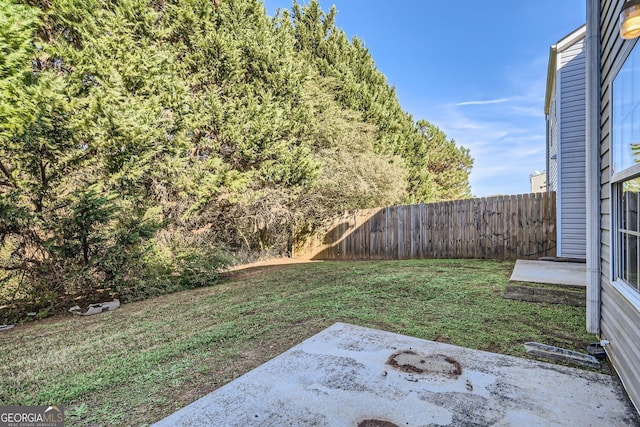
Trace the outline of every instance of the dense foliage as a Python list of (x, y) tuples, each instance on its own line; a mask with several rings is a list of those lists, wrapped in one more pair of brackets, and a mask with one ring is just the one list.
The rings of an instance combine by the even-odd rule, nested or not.
[(102, 291), (128, 300), (187, 286), (209, 283), (231, 254), (244, 259), (266, 252), (287, 252), (293, 230), (310, 230), (322, 220), (348, 209), (469, 197), (470, 154), (425, 120), (416, 122), (400, 108), (396, 95), (359, 39), (350, 40), (335, 24), (336, 9), (324, 13), (316, 0), (305, 6), (297, 4), (273, 18), (267, 16), (260, 0), (0, 0), (0, 286), (0, 303), (25, 298), (39, 310), (55, 310), (61, 303)]

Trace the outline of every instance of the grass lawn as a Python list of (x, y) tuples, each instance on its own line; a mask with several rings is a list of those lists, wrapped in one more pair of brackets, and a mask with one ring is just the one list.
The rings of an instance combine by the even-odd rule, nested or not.
[(21, 326), (0, 334), (0, 405), (65, 404), (67, 425), (145, 425), (158, 420), (237, 377), (336, 322), (340, 321), (473, 348), (525, 357), (523, 342), (536, 341), (582, 352), (595, 338), (585, 332), (585, 307), (520, 302), (501, 298), (514, 263), (477, 260), (412, 260), (376, 262), (328, 262), (236, 271), (221, 283), (211, 287), (182, 292), (124, 306), (118, 310), (88, 317), (57, 317)]

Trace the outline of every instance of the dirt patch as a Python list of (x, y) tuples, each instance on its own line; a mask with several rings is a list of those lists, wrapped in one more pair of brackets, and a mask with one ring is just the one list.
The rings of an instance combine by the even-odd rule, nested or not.
[(586, 306), (586, 297), (584, 291), (575, 291), (551, 289), (547, 288), (520, 286), (507, 286), (504, 294), (504, 298), (520, 301), (557, 304), (562, 304), (574, 306)]
[(450, 344), (452, 343), (450, 339), (440, 334), (436, 334), (436, 335), (433, 339), (433, 341), (437, 342)]

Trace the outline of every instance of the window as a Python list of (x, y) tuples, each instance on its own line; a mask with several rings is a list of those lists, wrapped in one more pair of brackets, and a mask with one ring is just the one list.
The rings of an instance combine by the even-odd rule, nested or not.
[(640, 50), (634, 48), (624, 62), (613, 82), (612, 95), (612, 168), (614, 228), (614, 249), (615, 253), (614, 272), (615, 278), (621, 280), (640, 292), (640, 217), (638, 213), (640, 209)]
[(619, 259), (619, 277), (637, 290), (640, 290), (640, 285), (638, 273), (640, 269), (640, 261), (639, 257), (640, 253), (638, 249), (640, 234), (640, 228), (638, 222), (639, 217), (638, 215), (640, 199), (638, 195), (640, 188), (640, 178), (629, 179), (619, 184), (622, 193), (620, 198), (621, 204), (619, 212), (618, 236), (619, 252), (621, 256)]
[(618, 73), (613, 83), (613, 155), (613, 174), (619, 173), (640, 162), (640, 50), (634, 48)]

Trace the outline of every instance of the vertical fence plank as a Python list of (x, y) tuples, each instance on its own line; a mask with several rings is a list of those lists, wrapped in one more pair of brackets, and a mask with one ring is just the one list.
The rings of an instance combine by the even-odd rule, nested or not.
[(397, 250), (397, 254), (396, 259), (404, 259), (404, 211), (403, 206), (396, 206), (396, 216), (397, 214), (396, 221), (397, 239), (396, 244)]
[(385, 208), (384, 237), (384, 249), (381, 253), (381, 259), (386, 259), (389, 253), (390, 243), (390, 224), (389, 226), (390, 207)]
[(483, 258), (491, 258), (492, 235), (491, 222), (491, 199), (487, 198), (483, 198), (483, 238)]
[(353, 229), (352, 219), (354, 218), (355, 214), (350, 214), (345, 218), (344, 229), (344, 233), (341, 237), (342, 241), (342, 248), (343, 258), (348, 259), (353, 259), (354, 255), (354, 251), (353, 242), (355, 237), (354, 234), (358, 231)]
[(502, 231), (503, 235), (502, 240), (503, 240), (502, 249), (502, 260), (508, 259), (509, 233), (509, 216), (508, 212), (509, 206), (509, 200), (508, 196), (503, 196), (501, 199), (501, 213)]
[(378, 248), (380, 244), (379, 238), (380, 232), (380, 214), (378, 213), (371, 218), (370, 223), (371, 227), (370, 228), (369, 246), (368, 251), (369, 255), (369, 259), (377, 259), (376, 253)]
[(420, 228), (419, 226), (420, 234), (420, 258), (422, 259), (427, 258), (426, 252), (427, 250), (427, 232), (426, 230), (427, 226), (426, 221), (424, 204), (420, 204), (419, 206)]
[(480, 233), (479, 258), (483, 259), (487, 257), (487, 229), (488, 229), (487, 225), (488, 219), (487, 220), (486, 202), (486, 198), (482, 198), (480, 201), (480, 205), (478, 213), (479, 229)]
[(413, 259), (417, 258), (416, 247), (416, 242), (419, 238), (417, 231), (415, 220), (415, 215), (416, 205), (412, 205), (408, 207), (410, 211), (409, 214), (411, 225), (409, 236), (411, 243), (411, 248), (409, 254), (409, 259)]
[(452, 208), (455, 213), (451, 226), (454, 231), (455, 248), (454, 253), (456, 258), (461, 258), (462, 242), (463, 235), (462, 230), (461, 224), (462, 224), (460, 204), (458, 201), (451, 201)]
[[(557, 228), (557, 222), (553, 220), (553, 223), (549, 222), (548, 232), (547, 237), (548, 241), (551, 242), (549, 256), (556, 256), (557, 252), (557, 236), (556, 232)], [(548, 202), (547, 218), (556, 218), (556, 202), (557, 194), (554, 192), (551, 193), (551, 198)]]
[(475, 225), (475, 229), (476, 243), (474, 250), (474, 258), (479, 259), (483, 258), (482, 257), (482, 200), (481, 198), (475, 200), (474, 205), (474, 211), (472, 214), (472, 220)]
[(534, 259), (544, 255), (544, 248), (545, 244), (544, 239), (542, 232), (542, 214), (543, 206), (539, 197), (538, 194), (534, 193), (534, 201), (535, 229), (535, 242)]
[(494, 197), (490, 198), (491, 206), (491, 243), (489, 259), (496, 259), (498, 242), (497, 225), (498, 221), (497, 220), (497, 199), (498, 198)]
[(421, 238), (420, 217), (420, 205), (412, 205), (412, 230), (413, 240), (412, 242), (413, 246), (412, 255), (412, 259), (417, 259), (421, 258), (420, 253), (420, 248), (421, 244), (420, 242)]
[[(364, 218), (360, 218), (360, 223), (359, 227), (361, 230), (361, 239), (362, 239), (361, 243), (360, 252), (363, 259), (370, 259), (369, 253), (371, 229), (371, 220), (364, 220)], [(368, 217), (371, 218), (370, 212)]]
[(453, 225), (455, 221), (454, 214), (454, 207), (452, 202), (447, 202), (446, 205), (447, 210), (445, 214), (445, 219), (446, 221), (445, 228), (448, 232), (447, 241), (447, 250), (446, 254), (449, 256), (454, 257), (455, 251), (455, 231)]
[(509, 259), (510, 247), (510, 196), (503, 196), (503, 212), (502, 217), (504, 234), (503, 239), (503, 260)]
[(455, 201), (451, 203), (453, 203), (455, 210), (456, 214), (456, 218), (453, 226), (456, 231), (456, 258), (464, 258), (463, 253), (463, 247), (465, 243), (464, 227), (463, 206), (463, 201)]
[(403, 208), (404, 214), (404, 239), (403, 243), (404, 247), (404, 259), (413, 259), (413, 254), (412, 245), (414, 238), (413, 218), (412, 215), (413, 209), (413, 205), (408, 205)]
[(522, 206), (522, 194), (518, 194), (516, 197), (516, 228), (515, 232), (516, 236), (516, 253), (514, 254), (516, 258), (520, 258), (521, 254), (523, 254), (522, 248), (522, 244), (523, 238), (522, 232), (524, 229), (522, 222), (523, 213)]
[(447, 253), (447, 245), (446, 247), (448, 237), (446, 233), (445, 223), (444, 223), (446, 212), (446, 203), (442, 203), (437, 205), (437, 213), (436, 217), (437, 223), (437, 227), (434, 231), (434, 235), (436, 239), (437, 245), (437, 249), (435, 254), (434, 254), (436, 258), (440, 258)]
[(434, 257), (438, 258), (441, 254), (445, 253), (446, 249), (446, 243), (444, 233), (445, 232), (443, 223), (444, 219), (444, 214), (445, 204), (438, 204), (436, 207), (435, 218), (434, 216), (436, 226), (433, 231), (434, 231), (434, 239), (436, 244), (435, 248)]
[(427, 258), (435, 258), (435, 254), (436, 252), (434, 236), (435, 218), (435, 207), (425, 206), (425, 211), (427, 228), (428, 232), (428, 253)]
[(527, 258), (531, 259), (536, 256), (535, 232), (535, 212), (534, 205), (535, 199), (532, 194), (528, 194), (527, 217), (527, 221), (528, 231), (524, 234), (527, 236), (528, 246), (529, 248), (527, 254)]
[(531, 216), (530, 218), (531, 210), (530, 199), (528, 193), (523, 196), (523, 208), (524, 208), (522, 220), (523, 222), (523, 228), (522, 233), (524, 245), (523, 251), (521, 257), (528, 259), (531, 253), (530, 237), (531, 229)]
[(510, 216), (509, 223), (510, 236), (509, 241), (509, 259), (517, 259), (517, 234), (518, 224), (517, 201), (517, 196), (511, 195), (509, 198), (509, 214)]
[(431, 247), (431, 229), (432, 219), (429, 214), (433, 211), (426, 205), (422, 205), (423, 225), (423, 230), (424, 234), (423, 239), (423, 258), (433, 258)]
[(389, 244), (388, 251), (386, 255), (386, 259), (398, 259), (398, 247), (397, 243), (398, 239), (398, 205), (393, 207), (389, 208), (389, 226), (388, 230), (389, 236)]
[(451, 210), (451, 204), (447, 202), (443, 204), (444, 210), (442, 217), (442, 221), (443, 223), (442, 228), (445, 232), (444, 241), (444, 250), (441, 258), (444, 258), (448, 256), (452, 256), (452, 230), (450, 226)]
[(496, 234), (497, 238), (496, 253), (496, 259), (500, 260), (504, 259), (503, 253), (504, 241), (504, 232), (502, 212), (502, 203), (504, 197), (500, 196), (496, 198)]
[(468, 258), (476, 258), (477, 246), (478, 246), (477, 241), (477, 228), (475, 225), (475, 221), (473, 220), (474, 216), (475, 206), (475, 202), (472, 202), (467, 210), (467, 216), (466, 214), (467, 222), (467, 227), (469, 232), (470, 238), (470, 244), (468, 254)]
[(523, 234), (526, 229), (526, 217), (526, 210), (524, 204), (524, 195), (518, 195), (518, 228), (517, 232), (518, 236), (517, 255), (518, 259), (522, 257), (527, 253), (525, 247), (524, 234)]
[(443, 206), (440, 204), (429, 207), (431, 218), (431, 231), (432, 247), (431, 258), (437, 258), (437, 255), (442, 252), (441, 240), (441, 236), (439, 230), (441, 226), (440, 221), (441, 214), (440, 210)]
[(481, 258), (481, 215), (480, 213), (481, 203), (480, 199), (475, 199), (473, 203), (473, 211), (470, 215), (470, 220), (474, 225), (474, 237), (473, 258)]

